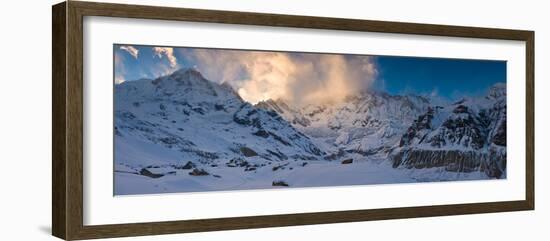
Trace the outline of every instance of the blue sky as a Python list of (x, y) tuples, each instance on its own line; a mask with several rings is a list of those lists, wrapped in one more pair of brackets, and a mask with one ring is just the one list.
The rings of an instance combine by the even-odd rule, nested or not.
[(490, 86), (498, 82), (506, 82), (506, 61), (500, 61), (407, 57), (293, 53), (261, 51), (247, 51), (214, 49), (180, 48), (129, 45), (114, 45), (115, 71), (115, 82), (120, 82), (148, 78), (152, 79), (172, 72), (183, 67), (198, 69), (207, 78), (217, 83), (228, 82), (246, 100), (253, 103), (269, 98), (284, 98), (302, 101), (318, 101), (322, 99), (336, 99), (363, 89), (372, 89), (389, 92), (391, 94), (411, 94), (435, 96), (451, 100), (467, 96), (476, 96), (484, 94)]
[(506, 61), (500, 61), (429, 58), (380, 56), (376, 58), (379, 75), (375, 86), (392, 94), (406, 94), (410, 93), (423, 94), (434, 94), (452, 99), (458, 98), (462, 95), (480, 95), (485, 94), (489, 87), (498, 82), (506, 82)]

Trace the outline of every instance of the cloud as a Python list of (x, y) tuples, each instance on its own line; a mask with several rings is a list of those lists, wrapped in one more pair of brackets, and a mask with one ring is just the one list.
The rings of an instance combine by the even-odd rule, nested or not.
[(346, 55), (272, 52), (204, 49), (182, 49), (182, 53), (190, 62), (195, 63), (197, 68), (209, 79), (216, 82), (227, 82), (235, 88), (241, 97), (249, 102), (254, 103), (269, 99), (281, 99), (301, 105), (317, 103), (339, 102), (347, 96), (352, 95), (369, 88), (372, 84), (377, 74), (376, 67), (372, 58), (368, 56)]
[(272, 53), (268, 54), (262, 53), (254, 53), (245, 65), (246, 70), (249, 75), (246, 79), (242, 80), (242, 86), (238, 90), (239, 95), (244, 99), (252, 103), (256, 103), (263, 100), (283, 98), (290, 101), (294, 101), (292, 85), (296, 80), (296, 76), (298, 73), (298, 67), (289, 56), (283, 53)]
[(155, 56), (159, 58), (162, 58), (164, 54), (168, 60), (171, 68), (175, 68), (177, 65), (177, 59), (174, 55), (174, 53), (173, 48), (167, 47), (153, 47), (153, 51)]
[(120, 49), (123, 50), (127, 52), (136, 59), (138, 58), (138, 56), (139, 50), (135, 48), (132, 46), (121, 46)]
[(116, 76), (115, 79), (115, 84), (120, 84), (126, 81), (123, 77), (117, 78)]
[(242, 76), (246, 74), (246, 59), (251, 56), (251, 52), (227, 50), (201, 49), (182, 48), (180, 50), (180, 56), (184, 56), (190, 63), (193, 63), (195, 68), (199, 69), (201, 73), (211, 80), (219, 83), (228, 82), (234, 85), (236, 81), (242, 80)]
[(125, 82), (125, 80), (124, 76), (126, 73), (126, 68), (124, 64), (124, 61), (122, 60), (120, 55), (115, 51), (114, 60), (114, 66), (115, 74), (114, 78), (115, 84), (120, 84), (124, 82)]

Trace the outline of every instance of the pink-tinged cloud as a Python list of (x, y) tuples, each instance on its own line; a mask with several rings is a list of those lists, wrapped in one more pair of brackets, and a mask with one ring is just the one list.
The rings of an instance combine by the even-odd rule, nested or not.
[(125, 82), (125, 80), (124, 76), (126, 73), (126, 69), (124, 63), (121, 59), (121, 58), (117, 52), (115, 52), (114, 58), (115, 80), (115, 84), (120, 84), (124, 82)]
[(168, 59), (171, 68), (175, 68), (177, 65), (177, 59), (174, 55), (174, 53), (173, 48), (167, 47), (155, 47), (154, 46), (153, 51), (156, 57), (161, 58), (164, 56)]
[(351, 95), (369, 88), (374, 81), (377, 74), (376, 67), (370, 56), (350, 56), (334, 54), (319, 54), (247, 51), (206, 49), (193, 49), (191, 50), (183, 50), (182, 54), (191, 62), (196, 63), (196, 67), (209, 79), (216, 82), (226, 82), (233, 86), (242, 98), (249, 102), (254, 103), (270, 99), (282, 99), (301, 105), (316, 103), (338, 102)]
[(139, 50), (132, 46), (121, 46), (120, 49), (126, 51), (128, 53), (136, 59), (138, 58)]

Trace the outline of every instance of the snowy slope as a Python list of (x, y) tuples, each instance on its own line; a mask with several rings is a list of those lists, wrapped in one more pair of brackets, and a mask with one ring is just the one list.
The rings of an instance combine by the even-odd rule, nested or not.
[(237, 166), (249, 169), (258, 169), (267, 165), (289, 160), (315, 160), (320, 158), (324, 153), (311, 142), (308, 137), (299, 132), (274, 112), (256, 108), (245, 102), (228, 86), (216, 84), (207, 80), (198, 72), (192, 69), (182, 69), (170, 75), (153, 80), (142, 80), (125, 82), (116, 86), (115, 105), (115, 165), (117, 173), (134, 174), (139, 173), (145, 168), (153, 169), (168, 168), (156, 174), (165, 175), (174, 172), (189, 162), (193, 163), (199, 170), (219, 166)]

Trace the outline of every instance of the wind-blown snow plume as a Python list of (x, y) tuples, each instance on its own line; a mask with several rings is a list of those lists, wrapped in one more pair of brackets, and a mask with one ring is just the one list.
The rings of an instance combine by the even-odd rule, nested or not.
[(299, 105), (313, 103), (336, 102), (371, 86), (377, 74), (376, 67), (371, 57), (367, 56), (330, 54), (293, 53), (277, 52), (249, 51), (206, 49), (182, 49), (181, 54), (191, 62), (196, 63), (196, 67), (209, 79), (219, 82), (226, 82), (233, 86), (242, 98), (251, 103), (256, 103), (263, 100), (272, 99), (282, 99)]
[(167, 47), (154, 47), (153, 50), (154, 54), (159, 58), (162, 58), (164, 54), (168, 60), (170, 64), (170, 67), (175, 68), (177, 65), (177, 59), (174, 55), (174, 53), (173, 48)]

